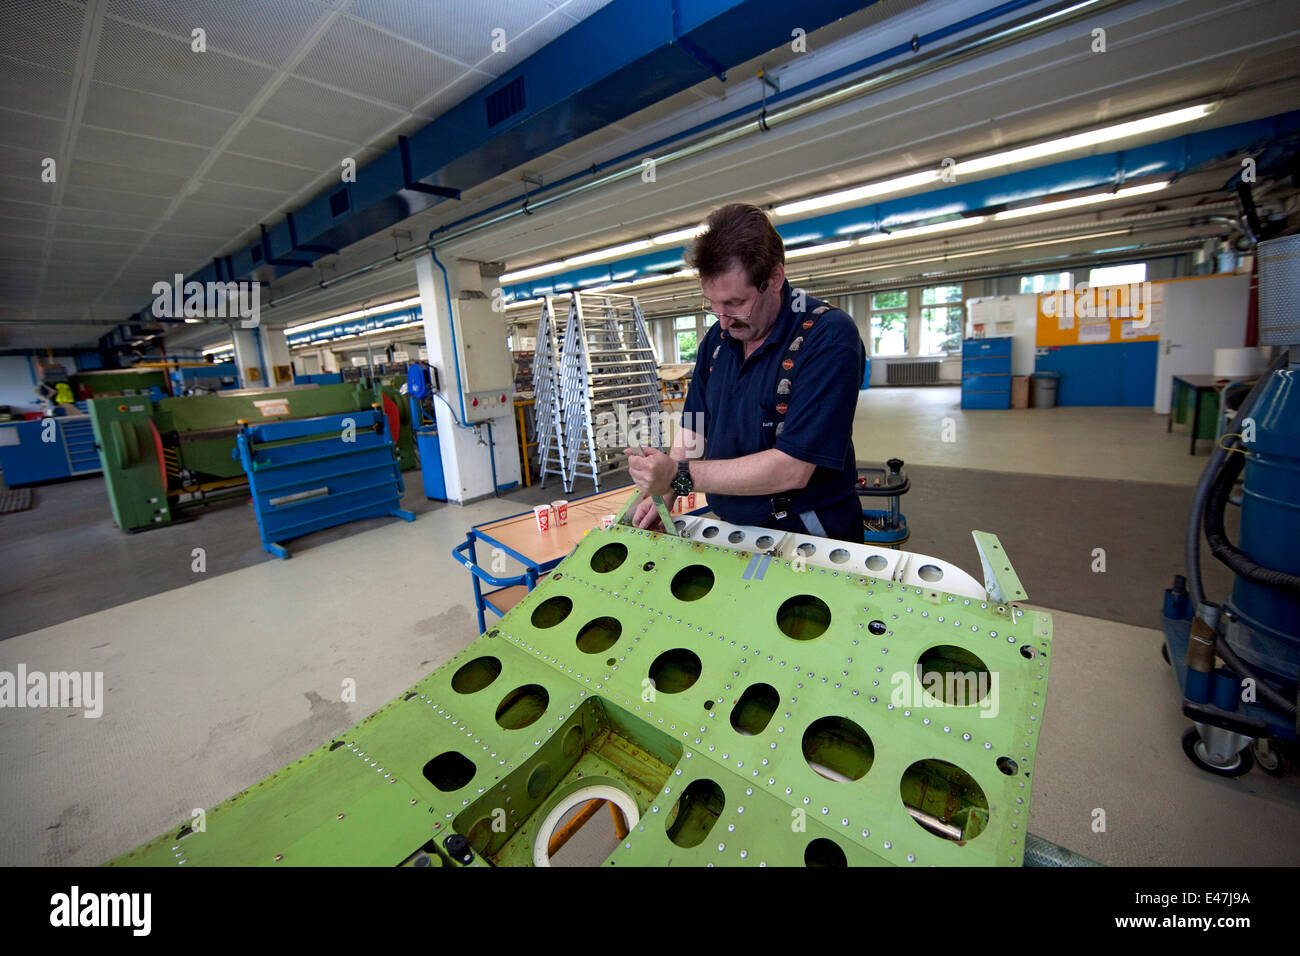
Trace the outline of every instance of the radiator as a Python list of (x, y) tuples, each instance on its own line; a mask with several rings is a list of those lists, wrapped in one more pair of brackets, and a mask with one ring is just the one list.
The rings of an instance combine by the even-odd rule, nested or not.
[(939, 381), (940, 361), (902, 362), (887, 363), (887, 385), (904, 385), (933, 384)]

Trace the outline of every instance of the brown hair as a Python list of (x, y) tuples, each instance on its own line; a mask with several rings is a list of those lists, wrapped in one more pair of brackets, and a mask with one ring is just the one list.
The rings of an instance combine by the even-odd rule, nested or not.
[(765, 213), (756, 206), (736, 203), (723, 206), (713, 211), (705, 221), (706, 230), (693, 241), (684, 257), (687, 265), (696, 269), (702, 279), (714, 278), (727, 272), (737, 265), (744, 270), (749, 281), (754, 287), (760, 287), (769, 279), (776, 264), (784, 262), (784, 244)]

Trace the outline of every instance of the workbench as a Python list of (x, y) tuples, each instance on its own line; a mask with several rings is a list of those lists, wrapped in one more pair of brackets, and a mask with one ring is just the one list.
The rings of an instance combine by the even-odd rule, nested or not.
[[(612, 490), (569, 501), (567, 525), (560, 527), (554, 525), (546, 532), (537, 531), (533, 510), (473, 526), (467, 534), (465, 542), (453, 549), (453, 557), (470, 571), (479, 633), (486, 630), (485, 611), (490, 610), (498, 616), (504, 615), (531, 591), (539, 579), (556, 567), (577, 545), (589, 529), (599, 528), (602, 515), (618, 515), (636, 487), (630, 484)], [(485, 567), (479, 564), (476, 547), (479, 543), (501, 552), (523, 565), (523, 573), (515, 575), (492, 574), (492, 561)], [(701, 514), (709, 509), (704, 493), (696, 493), (696, 507), (689, 514)], [(487, 584), (492, 590), (484, 591), (482, 585)]]
[(1222, 394), (1229, 387), (1254, 381), (1258, 376), (1246, 378), (1229, 378), (1203, 374), (1183, 374), (1174, 376), (1170, 410), (1167, 420), (1167, 432), (1171, 432), (1173, 423), (1187, 423), (1190, 436), (1189, 456), (1195, 454), (1197, 440), (1201, 438), (1216, 440)]

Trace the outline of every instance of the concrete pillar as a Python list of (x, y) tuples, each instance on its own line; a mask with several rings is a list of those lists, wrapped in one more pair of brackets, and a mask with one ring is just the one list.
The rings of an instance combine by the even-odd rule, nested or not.
[(259, 327), (263, 337), (263, 347), (268, 367), (268, 384), (272, 386), (285, 386), (293, 384), (293, 372), (290, 351), (283, 328), (273, 328)]
[(504, 313), (492, 307), (501, 300), (492, 293), (499, 284), (500, 268), (461, 260), (437, 266), (430, 255), (417, 259), (417, 274), (429, 364), (438, 371), (441, 398), (434, 400), (446, 490), (449, 501), (464, 504), (493, 495), (493, 463), (497, 489), (520, 482), (515, 415), (510, 399), (513, 389), (513, 364), (506, 345)]
[(271, 383), (270, 368), (266, 353), (263, 331), (258, 327), (243, 329), (237, 324), (231, 329), (240, 388), (267, 388)]

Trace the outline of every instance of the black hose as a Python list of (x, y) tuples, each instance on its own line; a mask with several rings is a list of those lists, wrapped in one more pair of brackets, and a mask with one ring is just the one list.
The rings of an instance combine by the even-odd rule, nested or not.
[(1297, 713), (1296, 703), (1277, 691), (1238, 657), (1225, 638), (1216, 641), (1215, 653), (1222, 658), (1229, 667), (1239, 675), (1253, 680), (1259, 696), (1287, 715), (1294, 717)]
[[(1224, 513), (1229, 494), (1245, 464), (1245, 454), (1238, 452), (1229, 454), (1209, 486), (1203, 515), (1205, 534), (1211, 548), (1211, 554), (1230, 568), (1235, 574), (1265, 586), (1300, 593), (1300, 578), (1256, 564), (1228, 541), (1224, 527)], [(1284, 713), (1295, 717), (1297, 710), (1296, 704), (1270, 686), (1255, 670), (1240, 659), (1225, 637), (1216, 641), (1215, 652), (1239, 675), (1254, 680), (1259, 696)], [(1234, 438), (1229, 448), (1237, 447)]]
[[(1222, 446), (1217, 445), (1199, 480), (1194, 493), (1192, 506), (1189, 512), (1185, 541), (1186, 575), (1190, 599), (1194, 608), (1206, 601), (1201, 574), (1200, 559), (1200, 545), (1202, 516), (1212, 481), (1228, 454)], [(1245, 398), (1237, 413), (1237, 420), (1241, 420), (1248, 416), (1268, 380), (1288, 362), (1288, 352), (1283, 350)]]
[(1224, 524), (1224, 513), (1229, 493), (1245, 465), (1245, 454), (1230, 454), (1212, 483), (1203, 514), (1205, 536), (1210, 546), (1211, 555), (1224, 564), (1237, 575), (1258, 584), (1300, 596), (1300, 576), (1272, 569), (1255, 563), (1227, 539)]

